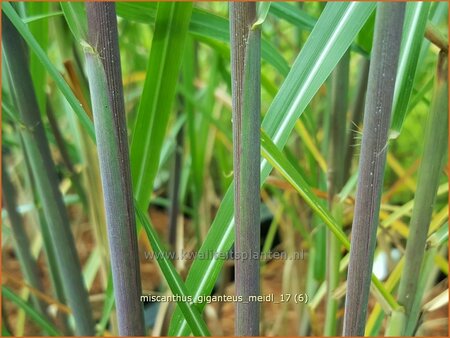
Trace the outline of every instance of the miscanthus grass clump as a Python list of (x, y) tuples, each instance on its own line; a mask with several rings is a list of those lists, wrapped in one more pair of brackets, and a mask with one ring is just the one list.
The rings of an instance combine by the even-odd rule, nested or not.
[(2, 202), (2, 335), (164, 336), (265, 335), (333, 336), (338, 335), (426, 335), (444, 332), (443, 320), (436, 320), (446, 302), (448, 230), (448, 186), (444, 167), (448, 129), (447, 35), (448, 5), (444, 2), (375, 3), (365, 2), (292, 3), (286, 2), (238, 3), (144, 2), (86, 3), (8, 2), (2, 3)]

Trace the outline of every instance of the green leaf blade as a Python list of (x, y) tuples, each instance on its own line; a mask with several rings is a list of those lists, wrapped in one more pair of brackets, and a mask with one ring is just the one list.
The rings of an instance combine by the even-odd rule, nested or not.
[[(30, 70), (36, 95), (41, 113), (44, 114), (46, 110), (46, 94), (45, 90), (46, 84), (46, 74), (45, 69), (42, 68), (36, 55), (32, 54), (30, 57)], [(31, 32), (38, 42), (44, 51), (46, 50), (49, 42), (48, 33), (48, 20), (44, 18), (40, 20), (29, 22), (28, 26)], [(26, 5), (28, 5), (27, 18), (29, 18), (49, 11), (49, 3), (41, 2), (31, 2)]]
[(78, 43), (89, 40), (87, 38), (87, 27), (86, 10), (84, 2), (60, 2), (60, 5), (67, 23), (73, 35)]
[(141, 206), (147, 206), (150, 201), (154, 181), (158, 168), (161, 149), (173, 103), (183, 54), (175, 51), (183, 51), (192, 9), (192, 3), (159, 3), (155, 28), (147, 74), (132, 137), (131, 151), (131, 163), (133, 182), (133, 186), (135, 190), (135, 196)]
[(6, 286), (2, 285), (2, 296), (9, 300), (13, 302), (27, 313), (30, 318), (38, 325), (44, 330), (53, 336), (62, 336), (62, 334), (42, 315), (38, 312), (25, 301), (21, 298), (15, 294)]
[[(184, 283), (165, 253), (158, 237), (158, 235), (148, 220), (146, 216), (138, 206), (136, 200), (135, 209), (137, 218), (143, 226), (145, 231), (154, 251), (158, 256), (157, 261), (173, 294), (181, 296), (182, 299), (187, 299), (190, 295)], [(208, 336), (210, 335), (207, 327), (196, 305), (181, 300), (178, 304), (192, 331), (197, 336)]]
[(257, 4), (257, 18), (256, 22), (252, 25), (252, 29), (254, 29), (261, 26), (266, 19), (267, 16), (271, 6), (271, 2), (261, 2)]
[(390, 133), (390, 138), (394, 139), (398, 137), (401, 131), (404, 120), (405, 119), (412, 91), (421, 48), (424, 41), (424, 35), (431, 3), (427, 2), (412, 2), (407, 4), (406, 9), (401, 49), (394, 95), (393, 110), (393, 115)]

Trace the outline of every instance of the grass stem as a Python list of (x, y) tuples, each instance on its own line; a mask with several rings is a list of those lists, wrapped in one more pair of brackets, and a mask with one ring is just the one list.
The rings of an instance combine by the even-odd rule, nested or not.
[(359, 173), (351, 241), (350, 257), (347, 282), (343, 335), (347, 336), (364, 335), (369, 292), (379, 216), (380, 203), (387, 149), (388, 132), (390, 124), (395, 79), (399, 55), (405, 9), (405, 3), (379, 3), (378, 5), (372, 53), (364, 118), (363, 134), (359, 167)]
[(93, 109), (94, 121), (104, 198), (115, 297), (119, 330), (119, 335), (128, 336), (141, 336), (145, 334), (143, 308), (140, 301), (141, 291), (140, 272), (138, 256), (136, 225), (129, 156), (120, 60), (117, 26), (117, 21), (114, 3), (93, 3), (86, 3), (88, 20), (89, 37), (92, 47), (86, 47), (85, 52)]
[[(260, 28), (250, 29), (256, 19), (256, 3), (230, 3), (230, 26), (231, 48), (233, 140), (234, 186), (235, 228), (236, 241), (235, 246), (235, 269), (236, 295), (243, 296), (244, 302), (237, 302), (236, 309), (235, 334), (239, 336), (259, 336), (259, 327), (260, 307), (258, 302), (254, 301), (245, 302), (249, 296), (258, 296), (260, 292), (259, 278), (260, 226), (260, 96)], [(248, 259), (239, 259), (239, 255), (250, 255)], [(254, 253), (258, 254), (257, 258), (253, 258)]]

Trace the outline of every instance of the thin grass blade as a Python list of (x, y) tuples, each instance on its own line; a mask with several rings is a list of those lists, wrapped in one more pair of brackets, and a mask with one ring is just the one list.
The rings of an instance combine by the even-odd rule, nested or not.
[(264, 21), (265, 21), (269, 11), (270, 10), (271, 2), (260, 2), (258, 3), (257, 4), (257, 18), (255, 22), (253, 23), (252, 28), (253, 29), (257, 28), (257, 27), (262, 25)]
[[(41, 292), (44, 289), (39, 274), (39, 269), (36, 261), (32, 255), (30, 248), (30, 242), (25, 228), (22, 219), (17, 210), (16, 193), (12, 182), (5, 166), (2, 166), (2, 204), (8, 211), (8, 215), (15, 245), (15, 250), (17, 254), (23, 274), (30, 285)], [(45, 305), (35, 297), (33, 297), (33, 304), (37, 311), (45, 317)]]
[[(32, 77), (36, 95), (41, 113), (46, 112), (46, 93), (42, 89), (46, 87), (46, 71), (41, 67), (40, 63), (35, 54), (30, 54), (30, 72)], [(48, 31), (49, 21), (45, 18), (41, 18), (40, 20), (28, 21), (28, 26), (31, 32), (36, 39), (43, 50), (46, 50), (49, 42)], [(29, 2), (27, 5), (27, 19), (49, 12), (50, 4), (45, 2)]]
[(147, 207), (150, 201), (154, 182), (158, 168), (161, 149), (173, 103), (182, 59), (184, 46), (186, 38), (192, 10), (192, 3), (173, 3), (159, 3), (157, 13), (154, 33), (146, 78), (134, 128), (132, 135), (131, 151), (131, 167), (135, 196), (141, 207)]
[(149, 240), (155, 253), (159, 258), (157, 261), (166, 279), (173, 294), (179, 296), (182, 300), (178, 302), (178, 304), (190, 328), (195, 336), (209, 336), (210, 334), (206, 325), (195, 302), (186, 301), (191, 296), (180, 276), (176, 271), (174, 266), (167, 257), (159, 239), (158, 235), (148, 220), (146, 216), (137, 205), (137, 200), (135, 204), (136, 206), (135, 211), (138, 219), (143, 226)]
[(431, 2), (411, 2), (406, 5), (405, 17), (400, 55), (399, 60), (398, 70), (395, 88), (393, 106), (393, 114), (390, 133), (390, 138), (396, 138), (400, 134), (404, 119), (408, 110), (408, 106), (412, 91), (421, 48), (424, 41), (424, 34), (427, 22)]
[(86, 42), (88, 39), (88, 33), (85, 4), (82, 2), (60, 2), (61, 8), (66, 21), (77, 43)]
[(439, 56), (433, 99), (425, 129), (424, 149), (419, 170), (417, 185), (407, 241), (405, 257), (405, 268), (400, 282), (398, 294), (399, 303), (405, 307), (406, 318), (404, 334), (413, 334), (413, 329), (416, 325), (415, 318), (410, 317), (417, 294), (417, 284), (419, 279), (426, 241), (437, 191), (440, 181), (445, 155), (447, 150), (446, 139), (448, 135), (448, 62), (446, 52), (441, 52)]
[(57, 330), (52, 323), (49, 322), (43, 315), (38, 312), (25, 301), (14, 293), (7, 287), (4, 285), (2, 285), (2, 296), (11, 301), (15, 303), (19, 308), (23, 309), (32, 320), (40, 327), (51, 335), (54, 336), (59, 336), (59, 337), (63, 336), (62, 333)]
[[(350, 243), (346, 235), (336, 220), (314, 193), (304, 178), (283, 155), (270, 139), (266, 133), (263, 130), (261, 134), (262, 155), (297, 191), (306, 203), (319, 218), (334, 235), (345, 249), (350, 249)], [(375, 289), (382, 295), (383, 301), (389, 305), (393, 309), (399, 308), (398, 304), (392, 296), (383, 286), (379, 280), (372, 274), (371, 280)]]

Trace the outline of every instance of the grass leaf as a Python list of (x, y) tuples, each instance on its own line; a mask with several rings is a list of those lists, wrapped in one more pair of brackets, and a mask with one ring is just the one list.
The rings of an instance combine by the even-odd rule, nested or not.
[(53, 64), (32, 34), (15, 11), (10, 3), (6, 2), (2, 4), (2, 10), (19, 32), (22, 37), (27, 43), (31, 50), (35, 53), (37, 57), (54, 81), (56, 85), (63, 94), (74, 111), (80, 120), (81, 123), (90, 137), (95, 141), (94, 129), (91, 121), (80, 103), (70, 88), (57, 69)]
[(21, 298), (12, 292), (9, 288), (2, 284), (2, 296), (11, 301), (15, 303), (19, 308), (23, 309), (32, 320), (40, 327), (49, 334), (53, 336), (59, 336), (59, 337), (63, 336), (43, 315), (39, 313), (25, 301)]
[(84, 2), (59, 2), (64, 15), (66, 21), (77, 43), (86, 42), (88, 39), (87, 34), (87, 27), (86, 10)]
[[(158, 258), (157, 261), (173, 294), (180, 296), (181, 299), (187, 299), (190, 295), (184, 283), (165, 253), (157, 234), (148, 220), (146, 216), (138, 206), (137, 200), (135, 204), (136, 206), (135, 210), (138, 219), (143, 226), (145, 231), (154, 251)], [(190, 302), (181, 300), (177, 303), (195, 336), (210, 336), (207, 326), (201, 316), (198, 306)]]
[(438, 68), (432, 102), (425, 129), (424, 149), (418, 176), (417, 186), (409, 229), (410, 235), (407, 240), (405, 259), (405, 268), (399, 286), (399, 302), (405, 307), (406, 319), (404, 335), (412, 335), (415, 327), (417, 318), (409, 317), (418, 293), (417, 286), (420, 275), (426, 241), (432, 216), (433, 206), (440, 181), (440, 173), (443, 167), (447, 146), (445, 141), (448, 136), (448, 64), (447, 55), (444, 51), (439, 54)]
[(271, 2), (261, 2), (257, 3), (257, 20), (253, 23), (252, 28), (253, 29), (257, 28), (257, 27), (262, 25), (264, 21), (265, 21), (269, 11), (270, 10)]
[(411, 2), (406, 5), (405, 19), (403, 33), (400, 56), (394, 95), (393, 110), (393, 114), (390, 133), (390, 138), (397, 138), (401, 131), (402, 126), (407, 112), (413, 86), (421, 48), (424, 41), (424, 36), (429, 10), (431, 3), (427, 2)]
[(192, 3), (159, 3), (155, 26), (155, 32), (153, 38), (146, 78), (132, 135), (131, 151), (131, 163), (134, 192), (140, 206), (147, 207), (150, 201), (154, 182), (158, 168), (161, 149), (174, 99), (183, 53), (173, 51), (183, 51), (192, 9)]
[[(30, 57), (30, 72), (32, 77), (36, 95), (41, 113), (44, 114), (46, 110), (46, 92), (41, 89), (46, 87), (46, 71), (41, 67), (40, 63), (35, 54), (31, 54)], [(27, 21), (29, 29), (38, 42), (41, 47), (44, 51), (46, 50), (49, 42), (48, 33), (48, 28), (49, 22), (45, 17), (38, 21)], [(45, 13), (49, 10), (49, 3), (41, 2), (31, 2), (27, 4), (27, 19), (34, 16)]]

